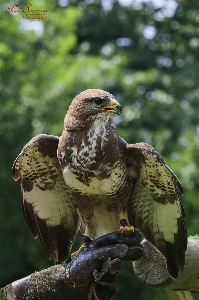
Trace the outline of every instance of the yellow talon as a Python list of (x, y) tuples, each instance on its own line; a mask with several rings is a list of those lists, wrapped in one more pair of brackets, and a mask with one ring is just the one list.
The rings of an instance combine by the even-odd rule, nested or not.
[(120, 229), (122, 233), (126, 231), (134, 231), (134, 226), (130, 226), (127, 221), (123, 212), (121, 212), (119, 213), (120, 221)]
[(71, 254), (71, 255), (73, 258), (77, 256), (85, 247), (86, 249), (86, 247), (90, 242), (91, 240), (89, 236), (90, 232), (90, 230), (88, 226), (86, 224), (85, 232), (83, 236), (83, 240), (81, 245), (79, 249)]
[(122, 233), (125, 231), (134, 231), (134, 226), (120, 226), (120, 231), (121, 229)]
[(76, 257), (86, 246), (86, 244), (84, 243), (82, 244), (81, 244), (80, 248), (76, 251), (72, 253), (71, 254), (72, 258)]

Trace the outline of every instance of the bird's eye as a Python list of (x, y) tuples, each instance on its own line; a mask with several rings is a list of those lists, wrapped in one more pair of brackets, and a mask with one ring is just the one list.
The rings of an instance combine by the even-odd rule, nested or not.
[(98, 105), (102, 104), (103, 100), (102, 98), (95, 98), (95, 103)]

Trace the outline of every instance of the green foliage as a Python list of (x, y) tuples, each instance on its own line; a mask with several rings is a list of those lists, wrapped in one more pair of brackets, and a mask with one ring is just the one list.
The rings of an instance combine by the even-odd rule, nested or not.
[[(163, 9), (156, 9), (151, 2), (142, 3), (139, 7), (130, 6), (123, 6), (117, 1), (110, 1), (110, 7), (104, 6), (106, 1), (86, 1), (70, 0), (67, 7), (60, 7), (57, 2), (51, 2), (35, 0), (31, 2), (34, 9), (47, 9), (47, 20), (37, 21), (37, 30), (29, 30), (35, 22), (22, 20), (22, 12), (17, 15), (6, 13), (7, 5), (1, 3), (0, 42), (1, 85), (2, 95), (0, 102), (0, 158), (1, 168), (0, 177), (1, 181), (0, 192), (0, 271), (0, 286), (51, 265), (46, 258), (40, 243), (31, 237), (21, 214), (19, 184), (14, 182), (11, 177), (12, 163), (27, 141), (36, 134), (41, 133), (60, 135), (62, 130), (63, 118), (73, 97), (86, 88), (102, 88), (114, 94), (123, 107), (123, 115), (114, 117), (120, 135), (130, 143), (144, 141), (149, 143), (161, 153), (167, 163), (178, 176), (184, 188), (183, 202), (185, 210), (188, 235), (198, 234), (198, 195), (199, 183), (197, 171), (199, 166), (199, 121), (198, 117), (199, 105), (198, 97), (199, 93), (199, 35), (198, 31), (199, 15), (199, 1), (178, 0), (176, 10), (169, 16), (165, 14)], [(167, 299), (164, 291), (148, 288), (136, 279), (131, 270), (131, 264), (125, 263), (120, 279), (120, 293), (116, 299), (132, 299), (133, 295), (137, 299)], [(25, 7), (29, 2), (21, 1), (18, 6)]]

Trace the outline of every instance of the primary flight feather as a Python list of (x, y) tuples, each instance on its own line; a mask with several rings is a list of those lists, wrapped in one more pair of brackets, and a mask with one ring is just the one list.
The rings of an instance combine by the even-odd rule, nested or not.
[(118, 230), (121, 218), (124, 217), (130, 225), (140, 229), (145, 237), (149, 241), (165, 256), (169, 273), (175, 279), (178, 275), (178, 271), (183, 271), (187, 241), (184, 213), (180, 197), (183, 192), (180, 182), (155, 149), (146, 143), (129, 144), (118, 136), (116, 127), (110, 115), (112, 113), (120, 114), (122, 110), (120, 105), (110, 93), (96, 89), (88, 89), (74, 98), (65, 117), (63, 132), (61, 138), (45, 135), (39, 135), (35, 137), (26, 144), (15, 161), (13, 168), (13, 179), (18, 180), (21, 176), (22, 200), (23, 211), (27, 225), (34, 237), (39, 237), (48, 257), (54, 261), (65, 261), (69, 254), (75, 237), (81, 222), (85, 225), (91, 239), (95, 239), (104, 234)]

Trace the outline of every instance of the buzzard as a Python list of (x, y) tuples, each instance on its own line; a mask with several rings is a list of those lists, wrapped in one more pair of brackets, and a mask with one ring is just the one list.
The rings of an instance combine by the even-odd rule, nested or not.
[(18, 180), (21, 176), (22, 204), (24, 217), (31, 233), (35, 238), (39, 237), (48, 257), (54, 261), (65, 261), (69, 254), (75, 237), (78, 230), (84, 228), (85, 232), (91, 239), (95, 239), (105, 234), (118, 230), (121, 223), (123, 231), (130, 229), (134, 226), (142, 231), (144, 237), (156, 247), (166, 258), (169, 273), (175, 279), (178, 275), (178, 271), (183, 271), (187, 241), (183, 207), (180, 199), (183, 189), (178, 179), (156, 150), (148, 144), (144, 143), (129, 144), (118, 135), (116, 127), (110, 115), (114, 113), (120, 114), (123, 110), (112, 94), (98, 89), (88, 89), (75, 97), (70, 106), (64, 120), (64, 129), (60, 138), (52, 135), (39, 134), (29, 141), (24, 147), (14, 163), (13, 170), (13, 179)]

